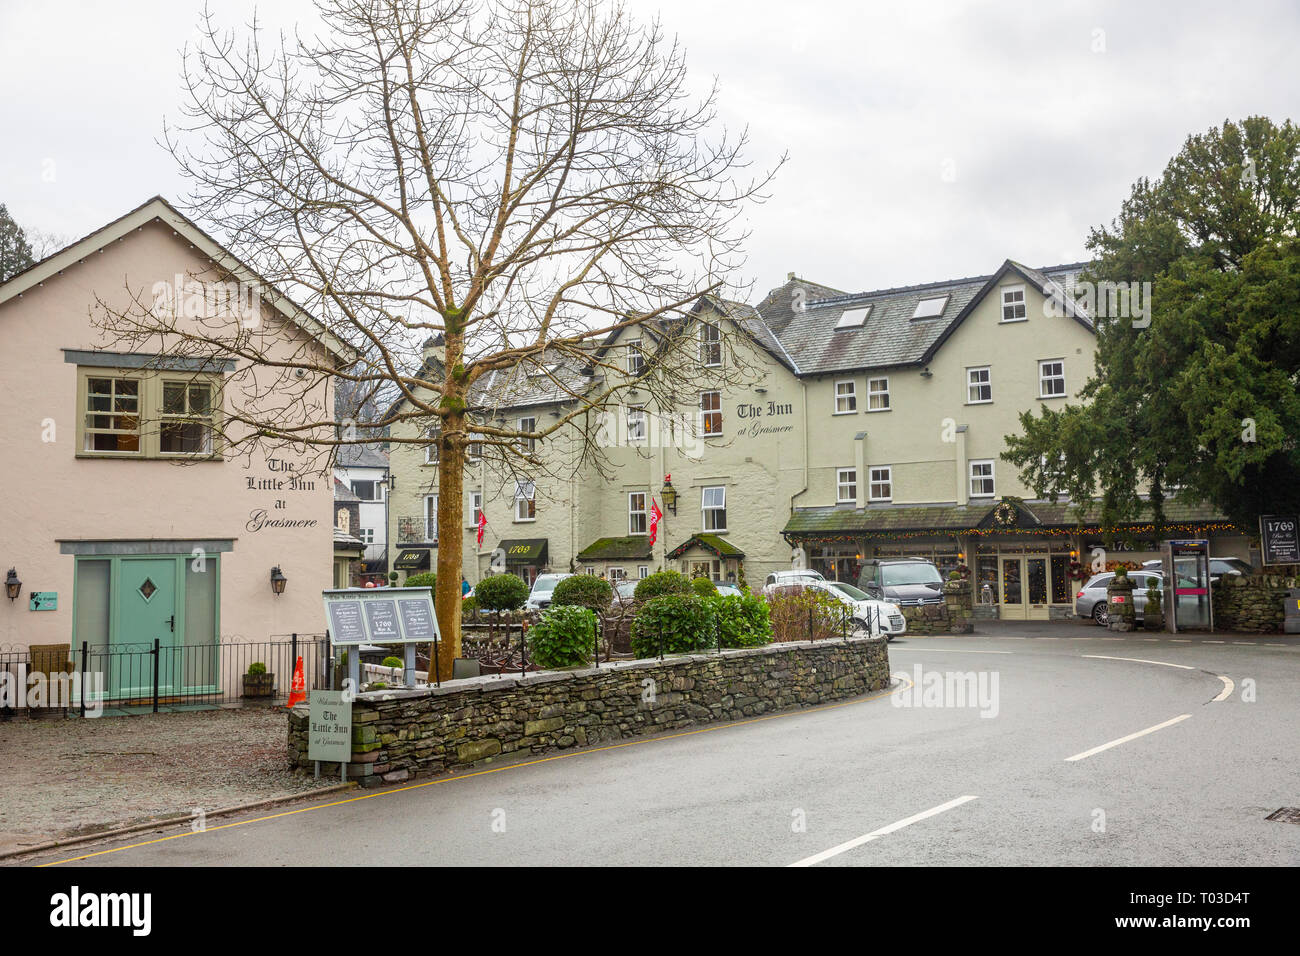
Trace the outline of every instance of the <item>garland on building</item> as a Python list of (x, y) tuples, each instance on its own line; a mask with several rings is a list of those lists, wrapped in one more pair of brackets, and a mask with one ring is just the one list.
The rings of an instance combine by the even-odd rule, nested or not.
[(850, 534), (830, 534), (786, 535), (788, 540), (822, 543), (853, 542), (865, 539), (906, 540), (924, 537), (949, 537), (1022, 536), (1061, 537), (1077, 534), (1104, 535), (1133, 535), (1161, 533), (1183, 535), (1216, 532), (1246, 534), (1232, 523), (1202, 523), (1198, 524), (1168, 524), (1158, 528), (1153, 524), (1105, 528), (1094, 526), (1085, 526), (1066, 528), (976, 528), (957, 530), (872, 531), (866, 530)]

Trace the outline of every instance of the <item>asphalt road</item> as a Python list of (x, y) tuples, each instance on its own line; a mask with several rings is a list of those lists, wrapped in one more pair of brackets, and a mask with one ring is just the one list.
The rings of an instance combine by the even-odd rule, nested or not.
[[(544, 865), (548, 864), (877, 865), (1295, 865), (1300, 862), (1300, 826), (1264, 819), (1281, 806), (1300, 806), (1300, 638), (1277, 636), (1112, 637), (1090, 624), (1001, 625), (973, 637), (899, 639), (890, 645), (891, 671), (900, 676), (894, 691), (820, 708), (514, 763), (485, 763), (461, 775), (210, 822), (208, 832), (162, 831), (22, 861), (68, 865)], [(988, 693), (983, 707), (932, 693), (936, 706), (899, 706), (911, 693), (923, 705), (930, 674), (973, 674)]]

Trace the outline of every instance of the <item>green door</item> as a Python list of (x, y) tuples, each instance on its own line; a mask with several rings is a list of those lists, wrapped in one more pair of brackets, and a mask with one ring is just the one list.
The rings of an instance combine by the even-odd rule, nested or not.
[[(112, 644), (133, 651), (152, 649), (155, 639), (159, 641), (161, 658), (158, 663), (160, 696), (175, 690), (178, 665), (175, 652), (178, 607), (176, 581), (177, 559), (170, 557), (121, 558), (117, 592), (117, 624), (112, 636)], [(153, 660), (141, 652), (128, 655), (114, 655), (113, 659), (117, 664), (109, 678), (109, 692), (118, 697), (149, 696), (153, 691)]]

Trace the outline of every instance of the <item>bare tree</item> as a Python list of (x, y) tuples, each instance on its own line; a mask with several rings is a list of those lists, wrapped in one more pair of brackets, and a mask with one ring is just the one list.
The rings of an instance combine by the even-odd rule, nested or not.
[[(363, 359), (339, 373), (320, 352), (304, 348), (290, 361), (266, 354), (264, 331), (221, 322), (188, 329), (147, 309), (116, 310), (103, 324), (118, 336), (137, 339), (165, 336), (174, 351), (230, 356), (265, 366), (338, 376), (353, 397), (387, 392), (399, 400), (387, 426), (413, 421), (437, 441), (439, 489), (436, 607), (448, 659), (459, 652), (463, 467), (470, 443), (538, 465), (538, 456), (519, 449), (520, 433), (471, 408), (510, 399), (483, 395), (485, 377), (523, 368), (550, 378), (565, 397), (564, 413), (528, 437), (541, 442), (575, 426), (581, 443), (596, 447), (591, 412), (610, 404), (628, 384), (598, 347), (613, 333), (644, 324), (653, 329), (658, 352), (638, 383), (667, 409), (700, 374), (698, 353), (690, 361), (687, 313), (703, 294), (721, 292), (741, 260), (742, 216), (776, 171), (752, 173), (743, 155), (747, 136), (717, 128), (715, 86), (699, 98), (688, 93), (683, 52), (659, 25), (634, 22), (620, 4), (585, 0), (317, 0), (325, 28), (321, 35), (284, 37), (271, 46), (255, 21), (245, 34), (224, 30), (205, 12), (199, 46), (185, 52), (186, 122), (167, 129), (164, 140), (194, 186), (185, 208), (202, 221), (219, 224), (225, 242), (273, 286), (287, 291), (334, 336), (356, 348)], [(324, 448), (373, 436), (341, 434), (279, 393), (246, 403), (230, 443), (294, 442)], [(443, 336), (444, 361), (421, 365), (411, 358), (432, 335)]]

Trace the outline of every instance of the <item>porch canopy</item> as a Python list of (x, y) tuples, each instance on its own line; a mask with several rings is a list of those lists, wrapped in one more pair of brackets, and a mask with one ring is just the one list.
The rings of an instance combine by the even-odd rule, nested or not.
[(620, 537), (606, 537), (598, 539), (581, 551), (577, 556), (578, 562), (592, 562), (614, 560), (648, 560), (652, 558), (653, 550), (646, 535), (635, 535)]

